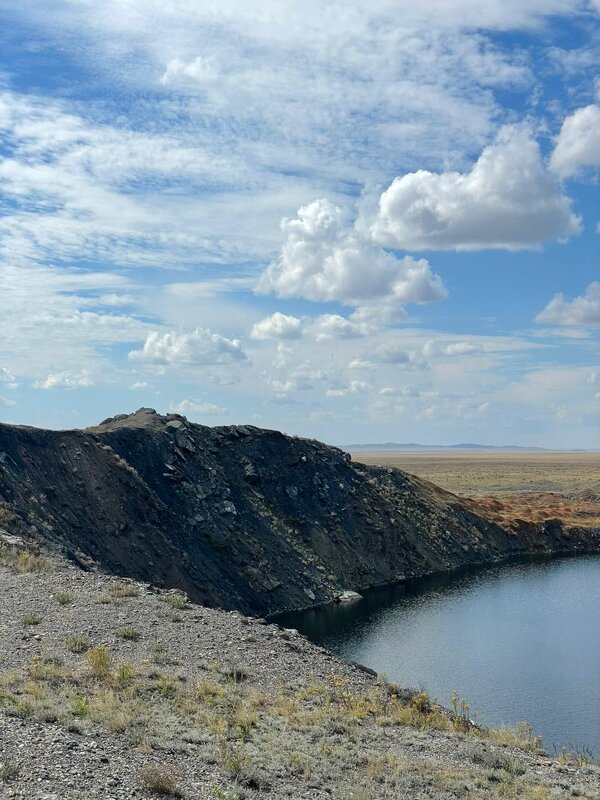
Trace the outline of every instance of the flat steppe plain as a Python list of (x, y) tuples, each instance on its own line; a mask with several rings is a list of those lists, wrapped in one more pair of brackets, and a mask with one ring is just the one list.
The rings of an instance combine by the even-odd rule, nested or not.
[(561, 519), (571, 525), (595, 526), (600, 524), (600, 452), (495, 452), (464, 451), (419, 453), (407, 452), (352, 452), (353, 461), (388, 467), (396, 467), (432, 482), (453, 493), (472, 499), (479, 510), (499, 521), (510, 523), (516, 519), (538, 522), (554, 518)]

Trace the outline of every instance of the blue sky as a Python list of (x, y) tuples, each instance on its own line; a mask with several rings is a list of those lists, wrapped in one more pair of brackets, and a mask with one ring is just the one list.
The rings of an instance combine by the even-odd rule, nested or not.
[(141, 0), (5, 2), (0, 9), (0, 413), (2, 421), (77, 428), (143, 405), (180, 413), (205, 424), (250, 423), (337, 443), (391, 441), (507, 443), (556, 447), (600, 447), (599, 271), (600, 51), (599, 0), (424, 0), (419, 4), (388, 0), (332, 2)]

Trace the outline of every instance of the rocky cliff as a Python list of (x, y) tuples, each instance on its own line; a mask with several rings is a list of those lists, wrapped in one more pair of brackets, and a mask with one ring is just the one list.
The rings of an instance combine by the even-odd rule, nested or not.
[(94, 566), (162, 586), (183, 588), (195, 602), (258, 614), (269, 614), (331, 600), (343, 590), (363, 588), (520, 553), (592, 551), (600, 549), (600, 530), (564, 529), (558, 521), (508, 531), (478, 515), (461, 499), (402, 471), (353, 464), (348, 453), (319, 443), (249, 426), (209, 427), (192, 424), (180, 415), (162, 416), (147, 408), (134, 414), (117, 416), (87, 430), (49, 431), (19, 426), (0, 425), (0, 528), (9, 534), (44, 542), (89, 569)]

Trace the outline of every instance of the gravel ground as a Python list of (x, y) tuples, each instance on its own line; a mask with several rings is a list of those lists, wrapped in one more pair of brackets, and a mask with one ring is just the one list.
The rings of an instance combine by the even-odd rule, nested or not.
[[(530, 798), (534, 800), (569, 797), (600, 798), (600, 770), (593, 766), (554, 762), (543, 755), (500, 746), (489, 738), (409, 724), (390, 724), (362, 711), (360, 698), (381, 688), (376, 678), (274, 624), (185, 603), (140, 584), (117, 583), (109, 577), (62, 566), (51, 572), (20, 574), (0, 566), (0, 652), (4, 677), (0, 690), (0, 796), (31, 800), (71, 800), (157, 797), (147, 769), (153, 766), (173, 781), (171, 796), (220, 800), (251, 798), (330, 798), (341, 800), (444, 798)], [(65, 671), (81, 676), (86, 664), (86, 653), (72, 653), (67, 638), (80, 637), (87, 647), (108, 647), (113, 665), (132, 664), (140, 678), (123, 677), (122, 684), (87, 683), (109, 710), (106, 724), (91, 722), (86, 708), (78, 719), (69, 707), (49, 713), (49, 702), (64, 702)], [(140, 713), (152, 718), (151, 733), (140, 734), (135, 724), (119, 725), (119, 702), (129, 702), (128, 680), (151, 685), (153, 694), (145, 694)], [(190, 686), (202, 686), (208, 711), (189, 708)], [(322, 686), (336, 686), (336, 706), (314, 706)], [(41, 678), (21, 672), (28, 663), (54, 672)], [(14, 685), (21, 699), (31, 700), (33, 710), (14, 704)]]

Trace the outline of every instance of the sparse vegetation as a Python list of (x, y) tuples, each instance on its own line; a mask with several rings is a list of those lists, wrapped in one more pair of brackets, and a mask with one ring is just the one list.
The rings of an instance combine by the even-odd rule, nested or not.
[(109, 593), (111, 597), (117, 600), (119, 599), (135, 597), (139, 595), (139, 588), (132, 583), (124, 582), (115, 582), (110, 585)]
[(146, 790), (160, 796), (171, 797), (181, 797), (182, 795), (177, 786), (177, 779), (175, 773), (170, 769), (166, 767), (156, 766), (148, 766), (141, 771), (140, 776), (140, 783)]
[(18, 766), (8, 761), (0, 761), (0, 783), (6, 782), (17, 776), (19, 772)]
[(174, 609), (181, 610), (187, 607), (188, 603), (188, 599), (186, 594), (182, 592), (178, 592), (174, 593), (167, 593), (160, 595), (160, 601), (168, 605)]
[(162, 664), (166, 663), (167, 659), (167, 652), (163, 642), (157, 641), (150, 646), (149, 651), (150, 656), (152, 661), (156, 664)]
[(104, 646), (96, 646), (89, 650), (88, 651), (85, 656), (87, 662), (93, 675), (100, 677), (107, 676), (112, 664), (112, 656), (108, 648)]
[(78, 654), (78, 653), (82, 653), (89, 649), (90, 646), (87, 637), (80, 635), (72, 635), (67, 637), (65, 641), (66, 645), (70, 652)]
[[(453, 696), (454, 712), (441, 708), (424, 692), (409, 692), (383, 680), (360, 691), (347, 678), (336, 676), (301, 686), (287, 685), (268, 695), (257, 690), (250, 673), (239, 667), (207, 666), (194, 681), (176, 672), (159, 670), (147, 661), (132, 664), (118, 659), (104, 644), (92, 648), (69, 666), (53, 658), (34, 657), (24, 669), (0, 675), (0, 704), (9, 715), (47, 720), (83, 734), (97, 726), (123, 737), (146, 753), (193, 747), (207, 764), (213, 763), (224, 781), (209, 796), (223, 800), (237, 800), (249, 792), (272, 792), (272, 786), (283, 777), (297, 785), (316, 786), (336, 800), (376, 800), (381, 797), (412, 796), (424, 785), (431, 787), (431, 797), (474, 797), (495, 800), (551, 800), (546, 786), (528, 774), (521, 760), (540, 746), (526, 724), (512, 732), (483, 731), (468, 720), (468, 704)], [(412, 730), (421, 742), (427, 730), (454, 733), (466, 756), (460, 769), (435, 763), (424, 756), (408, 760), (392, 749), (398, 730)], [(180, 797), (179, 782), (170, 768), (159, 765), (139, 776), (139, 782), (150, 795)], [(167, 658), (164, 645), (157, 641), (148, 648), (154, 662)]]
[(53, 567), (50, 561), (46, 558), (29, 550), (13, 547), (0, 543), (0, 564), (8, 567), (18, 573), (42, 573), (51, 571)]
[(74, 599), (72, 593), (68, 592), (61, 591), (53, 594), (53, 599), (60, 605), (67, 605), (71, 603)]
[(121, 602), (122, 600), (138, 596), (139, 594), (139, 589), (135, 584), (124, 581), (117, 581), (110, 584), (109, 591), (98, 596), (96, 602), (99, 604), (116, 604)]
[(140, 634), (138, 630), (134, 627), (130, 626), (124, 626), (117, 629), (115, 633), (120, 638), (127, 640), (136, 641), (140, 638)]
[(26, 614), (21, 618), (21, 624), (25, 626), (34, 626), (40, 624), (42, 619), (40, 615), (34, 612)]

